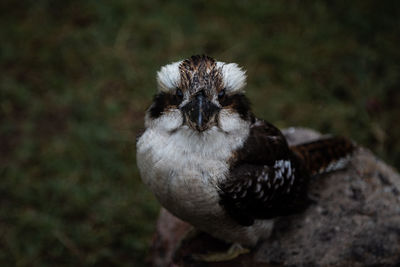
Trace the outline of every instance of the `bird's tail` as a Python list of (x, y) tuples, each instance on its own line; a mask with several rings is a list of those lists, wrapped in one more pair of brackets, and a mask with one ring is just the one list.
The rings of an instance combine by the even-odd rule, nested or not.
[(345, 167), (348, 162), (350, 157), (352, 153), (355, 149), (355, 145), (349, 140), (343, 137), (329, 137), (324, 139), (289, 147), (300, 159), (301, 159), (311, 175), (315, 175), (341, 169)]

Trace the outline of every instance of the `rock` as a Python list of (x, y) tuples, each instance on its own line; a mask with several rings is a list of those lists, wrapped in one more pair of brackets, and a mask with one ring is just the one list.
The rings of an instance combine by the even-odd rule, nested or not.
[[(378, 159), (367, 149), (359, 148), (354, 155), (346, 169), (312, 178), (309, 194), (316, 203), (312, 205), (302, 214), (288, 217), (276, 218), (271, 236), (250, 252), (227, 262), (212, 263), (196, 262), (190, 255), (201, 253), (218, 251), (225, 249), (230, 246), (203, 233), (181, 242), (193, 227), (162, 209), (158, 220), (156, 233), (153, 242), (149, 260), (153, 266), (338, 266), (400, 266), (400, 176), (395, 170)], [(318, 139), (321, 135), (311, 130), (299, 128), (290, 128), (283, 131), (291, 145)]]

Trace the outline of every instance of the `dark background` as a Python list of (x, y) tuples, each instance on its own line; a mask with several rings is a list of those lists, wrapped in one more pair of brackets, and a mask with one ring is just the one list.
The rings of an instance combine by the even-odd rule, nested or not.
[(135, 136), (143, 124), (144, 112), (156, 90), (155, 73), (163, 65), (192, 55), (205, 53), (221, 61), (235, 62), (247, 69), (248, 77), (247, 93), (253, 103), (255, 113), (282, 128), (292, 126), (310, 127), (322, 132), (347, 136), (372, 150), (379, 156), (396, 167), (400, 167), (400, 67), (400, 1), (294, 1), (176, 1), (93, 1), (16, 1), (2, 0), (0, 7), (0, 265), (36, 266), (93, 265), (142, 266), (150, 242), (159, 205), (140, 181), (135, 160)]

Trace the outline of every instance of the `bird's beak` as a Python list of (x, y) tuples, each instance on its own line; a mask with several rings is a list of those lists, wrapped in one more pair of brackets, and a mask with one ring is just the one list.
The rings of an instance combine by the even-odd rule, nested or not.
[(203, 91), (198, 92), (191, 101), (183, 107), (181, 109), (185, 116), (187, 124), (192, 128), (200, 132), (204, 131), (211, 127), (211, 126), (215, 124), (215, 116), (219, 108), (214, 104), (210, 101), (208, 99), (205, 95)]

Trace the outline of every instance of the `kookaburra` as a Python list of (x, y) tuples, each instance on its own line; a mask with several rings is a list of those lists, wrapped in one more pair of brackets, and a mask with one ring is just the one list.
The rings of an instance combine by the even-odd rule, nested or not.
[(353, 144), (345, 138), (333, 137), (296, 146), (289, 147), (287, 142), (281, 131), (271, 124), (254, 116), (243, 90), (246, 83), (246, 74), (237, 64), (219, 62), (207, 56), (192, 56), (191, 58), (164, 66), (157, 74), (158, 86), (159, 90), (145, 115), (145, 132), (137, 139), (137, 161), (142, 179), (155, 195), (161, 204), (174, 215), (191, 224), (200, 230), (225, 241), (252, 247), (267, 234), (266, 228), (270, 227), (269, 219), (281, 216), (290, 215), (304, 210), (308, 204), (307, 189), (310, 178), (315, 174), (343, 167), (344, 160), (353, 150)]

